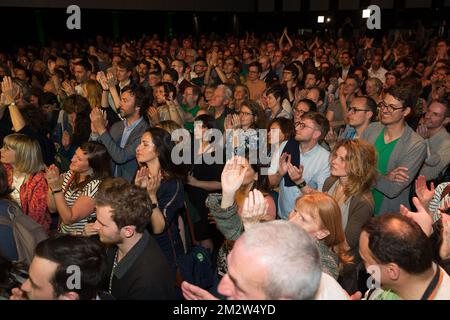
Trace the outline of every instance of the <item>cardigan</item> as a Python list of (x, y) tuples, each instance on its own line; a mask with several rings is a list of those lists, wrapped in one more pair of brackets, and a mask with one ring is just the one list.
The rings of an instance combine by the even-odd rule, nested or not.
[[(30, 175), (20, 188), (20, 205), (23, 213), (29, 216), (38, 223), (42, 225), (47, 232), (49, 231), (51, 222), (51, 217), (48, 210), (47, 201), (48, 187), (44, 172), (41, 171), (34, 174)], [(6, 170), (8, 179), (8, 185), (11, 186), (13, 182), (13, 167), (7, 164), (3, 164)]]
[[(415, 179), (418, 172), (425, 160), (427, 151), (426, 144), (423, 138), (413, 131), (412, 128), (405, 124), (405, 129), (394, 149), (390, 157), (387, 171), (389, 172), (398, 167), (407, 167), (409, 177), (408, 181), (401, 183), (389, 181), (386, 177), (381, 175), (377, 178), (375, 188), (379, 191), (384, 194), (384, 198), (378, 214), (393, 212), (399, 212), (400, 204), (410, 208), (409, 197), (411, 185)], [(385, 126), (379, 122), (370, 124), (360, 137), (373, 145)]]

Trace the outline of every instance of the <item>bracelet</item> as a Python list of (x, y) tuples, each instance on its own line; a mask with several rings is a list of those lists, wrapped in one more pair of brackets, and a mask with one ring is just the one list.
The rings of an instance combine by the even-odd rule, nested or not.
[(51, 189), (52, 194), (56, 194), (57, 193), (62, 192), (62, 189), (59, 189), (55, 190)]
[(304, 188), (307, 184), (305, 180), (304, 180), (298, 184), (297, 185), (298, 188), (300, 189)]

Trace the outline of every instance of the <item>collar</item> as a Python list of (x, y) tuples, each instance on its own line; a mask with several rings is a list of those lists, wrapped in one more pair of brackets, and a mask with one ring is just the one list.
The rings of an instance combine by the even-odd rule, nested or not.
[(305, 153), (303, 153), (301, 149), (301, 145), (299, 143), (299, 146), (300, 154), (304, 156), (311, 154), (316, 152), (319, 147), (319, 143), (317, 143), (314, 147)]
[(128, 125), (127, 119), (123, 120), (124, 122), (124, 129), (127, 130), (132, 130), (138, 126), (136, 125), (140, 125), (139, 124), (143, 119), (143, 117), (140, 117), (140, 118), (133, 123), (134, 124)]
[(444, 275), (439, 266), (433, 263), (433, 264), (437, 269), (435, 274), (433, 278), (421, 298), (421, 300), (433, 300), (437, 293), (443, 280)]
[[(133, 247), (122, 259), (112, 271), (118, 279), (122, 278), (133, 265), (139, 256), (140, 256), (147, 246), (150, 237), (148, 231), (145, 230), (142, 237)], [(114, 255), (117, 253), (118, 248), (116, 248)]]

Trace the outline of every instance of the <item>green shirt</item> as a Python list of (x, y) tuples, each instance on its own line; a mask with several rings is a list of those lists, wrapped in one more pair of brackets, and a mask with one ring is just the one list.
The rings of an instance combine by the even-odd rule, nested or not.
[[(383, 175), (387, 174), (389, 160), (394, 148), (399, 140), (399, 138), (390, 142), (386, 144), (384, 141), (384, 127), (375, 142), (375, 150), (376, 148), (378, 158), (377, 165), (378, 172)], [(384, 198), (384, 194), (379, 191), (375, 189), (372, 189), (373, 196), (375, 205), (374, 211), (374, 215), (378, 215)]]
[[(180, 105), (181, 109), (186, 112), (191, 114), (194, 119), (200, 109), (200, 106), (197, 105), (190, 109), (189, 109), (187, 105), (183, 104)], [(185, 129), (193, 133), (194, 131), (194, 122), (187, 122), (187, 120), (184, 124)]]

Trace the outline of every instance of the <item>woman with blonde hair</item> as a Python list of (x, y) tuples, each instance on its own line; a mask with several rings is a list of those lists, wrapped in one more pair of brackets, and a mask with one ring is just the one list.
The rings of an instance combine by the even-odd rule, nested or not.
[(315, 192), (297, 198), (295, 208), (289, 215), (288, 220), (302, 228), (310, 234), (316, 241), (320, 253), (322, 264), (322, 271), (337, 279), (342, 265), (348, 264), (353, 260), (348, 254), (348, 249), (342, 224), (341, 213), (340, 209), (336, 201), (326, 193)]
[(83, 85), (83, 95), (88, 101), (92, 109), (96, 107), (101, 108), (102, 102), (102, 93), (103, 91), (101, 85), (95, 80), (90, 79), (85, 83)]
[[(350, 248), (350, 253), (354, 257), (356, 262), (360, 261), (358, 250), (359, 238), (363, 225), (368, 221), (373, 214), (374, 210), (374, 203), (371, 191), (377, 175), (376, 164), (376, 155), (375, 148), (370, 144), (363, 140), (358, 139), (354, 140), (342, 140), (337, 142), (330, 155), (330, 165), (331, 175), (324, 183), (322, 191), (327, 193), (333, 197), (337, 202), (341, 209), (342, 215), (342, 222), (348, 244)], [(356, 275), (357, 269), (354, 264), (351, 268), (345, 268), (344, 273), (343, 286), (348, 292), (356, 291)]]
[(43, 170), (45, 167), (43, 160), (41, 149), (37, 140), (22, 134), (12, 134), (5, 137), (3, 142), (3, 146), (0, 151), (1, 153), (1, 161), (7, 172), (9, 186), (13, 190), (11, 194), (12, 199), (18, 203), (24, 213), (43, 226), (48, 233), (51, 222), (51, 218), (47, 208), (47, 197), (48, 187)]

